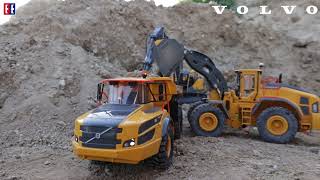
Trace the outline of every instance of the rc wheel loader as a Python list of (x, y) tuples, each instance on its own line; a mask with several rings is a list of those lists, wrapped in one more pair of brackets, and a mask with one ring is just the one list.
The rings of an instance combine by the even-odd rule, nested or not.
[[(179, 92), (176, 99), (179, 104), (192, 104), (188, 114), (188, 120), (194, 133), (201, 136), (217, 136), (221, 135), (225, 124), (233, 128), (242, 128), (248, 126), (256, 126), (262, 139), (269, 142), (280, 143), (288, 143), (294, 138), (297, 132), (302, 132), (320, 129), (320, 118), (319, 107), (320, 99), (317, 95), (313, 94), (302, 88), (288, 85), (282, 82), (282, 74), (279, 78), (271, 77), (262, 77), (262, 69), (241, 69), (235, 71), (236, 77), (236, 87), (233, 89), (227, 87), (227, 83), (223, 75), (210, 58), (199, 52), (187, 49), (174, 39), (171, 39), (165, 34), (163, 26), (155, 29), (148, 39), (148, 43), (147, 54), (144, 65), (145, 77), (150, 70), (154, 62), (158, 65), (159, 75), (165, 77), (172, 77), (178, 88), (183, 86), (183, 90)], [(208, 85), (208, 89), (206, 93), (193, 91), (199, 79), (190, 83), (190, 76), (185, 74), (184, 61), (193, 70), (199, 73), (205, 78)]]

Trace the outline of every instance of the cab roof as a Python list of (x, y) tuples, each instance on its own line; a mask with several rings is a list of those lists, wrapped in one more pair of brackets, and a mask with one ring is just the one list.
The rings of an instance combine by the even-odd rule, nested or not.
[(235, 72), (262, 72), (262, 70), (260, 69), (239, 69), (235, 70)]
[(102, 83), (115, 82), (137, 82), (142, 83), (153, 82), (166, 81), (170, 80), (171, 81), (172, 79), (168, 77), (150, 77), (146, 78), (132, 77), (120, 77), (118, 78), (104, 79), (100, 82)]

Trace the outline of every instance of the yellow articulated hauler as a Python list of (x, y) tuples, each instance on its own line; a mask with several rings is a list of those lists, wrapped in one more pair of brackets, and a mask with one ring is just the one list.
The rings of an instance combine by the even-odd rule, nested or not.
[(171, 78), (165, 77), (152, 77), (148, 78), (129, 78), (107, 79), (98, 84), (97, 98), (100, 105), (96, 108), (82, 115), (76, 119), (75, 124), (73, 145), (74, 153), (79, 157), (83, 159), (120, 163), (136, 164), (144, 160), (148, 161), (152, 164), (161, 168), (168, 168), (172, 162), (173, 152), (174, 138), (179, 138), (181, 131), (181, 109), (174, 100), (176, 93), (176, 87)]

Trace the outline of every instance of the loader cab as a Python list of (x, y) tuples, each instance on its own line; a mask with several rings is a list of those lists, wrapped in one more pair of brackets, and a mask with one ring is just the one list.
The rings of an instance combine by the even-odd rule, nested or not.
[(242, 70), (237, 70), (235, 71), (236, 75), (236, 96), (239, 97), (240, 100), (245, 101), (255, 101), (260, 94), (261, 93), (260, 89), (261, 83), (260, 84), (261, 80), (262, 71), (259, 69), (240, 69)]

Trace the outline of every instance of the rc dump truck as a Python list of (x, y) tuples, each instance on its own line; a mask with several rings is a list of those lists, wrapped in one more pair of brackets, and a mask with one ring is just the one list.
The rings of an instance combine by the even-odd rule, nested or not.
[(178, 109), (173, 97), (176, 95), (176, 86), (170, 77), (151, 77), (149, 78), (126, 78), (106, 79), (101, 81), (98, 85), (97, 95), (98, 107), (82, 115), (75, 120), (75, 124), (73, 145), (74, 153), (82, 159), (120, 163), (136, 164), (144, 160), (153, 165), (164, 169), (169, 167), (172, 161), (173, 153), (174, 138), (180, 138), (181, 127), (178, 126), (180, 117), (178, 117), (179, 113), (171, 109)]

